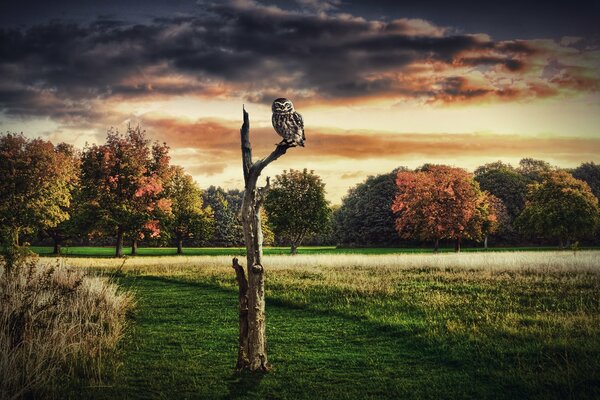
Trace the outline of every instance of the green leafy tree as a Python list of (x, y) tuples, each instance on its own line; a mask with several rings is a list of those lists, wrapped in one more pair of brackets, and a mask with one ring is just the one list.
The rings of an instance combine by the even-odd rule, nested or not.
[(541, 182), (549, 172), (556, 170), (556, 168), (550, 165), (548, 162), (531, 158), (525, 158), (520, 160), (518, 169), (516, 170), (520, 173), (528, 180), (528, 183), (537, 182)]
[(546, 174), (544, 180), (540, 183), (535, 183), (529, 186), (526, 206), (521, 215), (516, 219), (516, 224), (523, 233), (544, 238), (558, 240), (561, 248), (566, 243), (592, 235), (597, 229), (600, 223), (600, 211), (598, 205), (598, 200), (593, 194), (588, 184), (575, 178), (565, 171), (553, 171)]
[(600, 165), (596, 164), (593, 162), (586, 163), (582, 163), (579, 167), (575, 168), (572, 172), (573, 177), (580, 180), (585, 181), (589, 186), (596, 198), (600, 199)]
[(64, 211), (69, 214), (69, 218), (52, 227), (47, 227), (44, 232), (53, 239), (54, 245), (53, 254), (59, 255), (61, 251), (61, 247), (64, 241), (75, 237), (84, 230), (84, 224), (87, 223), (83, 210), (84, 208), (81, 199), (80, 172), (81, 160), (81, 154), (73, 146), (62, 143), (56, 146), (56, 149), (64, 155), (66, 163), (65, 167), (68, 168), (67, 173), (74, 178), (70, 183), (69, 188), (71, 196), (71, 200), (68, 205), (63, 207)]
[(128, 127), (126, 134), (122, 135), (115, 131), (108, 131), (106, 144), (87, 147), (82, 154), (82, 189), (84, 198), (88, 206), (93, 208), (92, 213), (99, 216), (99, 222), (106, 231), (116, 234), (116, 257), (122, 257), (123, 239), (126, 233), (130, 235), (132, 240), (132, 254), (136, 253), (138, 240), (143, 238), (146, 233), (155, 238), (160, 234), (159, 220), (170, 213), (170, 201), (165, 196), (162, 185), (168, 180), (169, 164), (168, 147), (164, 144), (155, 143), (151, 146), (139, 126), (135, 128)]
[(235, 190), (226, 191), (219, 187), (211, 186), (204, 191), (203, 195), (204, 203), (212, 209), (214, 220), (214, 231), (212, 241), (212, 245), (228, 247), (239, 246), (243, 244), (243, 232), (241, 224), (238, 217), (242, 199), (242, 192)]
[(287, 242), (291, 247), (291, 254), (296, 254), (298, 247), (307, 236), (323, 232), (327, 227), (332, 214), (325, 196), (325, 186), (320, 177), (312, 172), (305, 169), (301, 171), (295, 170), (285, 171), (280, 175), (276, 176), (272, 187), (267, 194), (264, 206), (271, 225), (277, 239)]
[(214, 223), (212, 208), (203, 206), (202, 192), (191, 176), (185, 173), (182, 167), (172, 167), (172, 172), (169, 180), (165, 186), (165, 194), (171, 202), (171, 212), (162, 222), (177, 243), (177, 254), (182, 254), (183, 250), (183, 241), (188, 238), (205, 239), (212, 234)]
[(475, 180), (479, 183), (481, 189), (488, 192), (501, 200), (507, 210), (512, 222), (520, 213), (524, 209), (529, 179), (510, 165), (497, 160), (497, 162), (486, 164), (477, 168), (474, 173)]
[(365, 181), (350, 189), (348, 193), (342, 200), (341, 206), (333, 213), (334, 219), (334, 230), (337, 243), (344, 245), (375, 246), (397, 244), (398, 236), (395, 227), (395, 216), (391, 209), (397, 190), (395, 183), (397, 173), (405, 168), (395, 170), (391, 173), (368, 177)]
[(69, 209), (72, 198), (72, 190), (77, 180), (77, 170), (71, 147), (65, 144), (54, 146), (51, 142), (40, 139), (27, 139), (21, 134), (6, 134), (0, 136), (0, 224), (3, 241), (10, 246), (19, 246), (19, 235), (52, 228), (69, 218)]

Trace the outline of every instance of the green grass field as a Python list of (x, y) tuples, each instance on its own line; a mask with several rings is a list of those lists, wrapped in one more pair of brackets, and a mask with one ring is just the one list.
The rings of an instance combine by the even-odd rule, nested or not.
[(493, 399), (599, 398), (600, 390), (600, 272), (597, 262), (600, 253), (540, 253), (404, 255), (400, 264), (392, 256), (326, 255), (272, 256), (266, 258), (269, 356), (275, 370), (265, 375), (235, 374), (237, 335), (237, 292), (229, 257), (204, 257), (165, 265), (163, 257), (139, 259), (116, 274), (117, 260), (73, 258), (74, 265), (85, 265), (115, 277), (118, 283), (135, 293), (138, 306), (118, 356), (122, 364), (112, 379), (97, 385), (78, 387), (64, 396), (106, 399), (187, 398), (212, 399), (392, 399), (453, 398)]
[[(333, 246), (308, 246), (298, 248), (298, 254), (391, 254), (414, 253), (432, 253), (432, 248), (337, 248)], [(73, 257), (114, 257), (115, 247), (81, 247), (62, 247), (61, 255)], [(245, 255), (245, 248), (238, 247), (230, 248), (184, 248), (183, 256), (221, 255), (236, 256)], [(480, 248), (463, 248), (462, 252), (495, 251), (555, 251), (557, 247), (499, 247), (486, 249)], [(176, 255), (176, 248), (160, 247), (162, 248), (139, 248), (137, 256), (169, 256)], [(289, 247), (264, 247), (264, 254), (269, 255), (289, 254)], [(42, 256), (52, 255), (53, 248), (48, 246), (31, 246), (30, 250)], [(454, 252), (453, 248), (440, 248), (440, 252)], [(128, 247), (124, 247), (124, 255), (130, 255), (132, 250)], [(594, 248), (581, 248), (585, 250)]]

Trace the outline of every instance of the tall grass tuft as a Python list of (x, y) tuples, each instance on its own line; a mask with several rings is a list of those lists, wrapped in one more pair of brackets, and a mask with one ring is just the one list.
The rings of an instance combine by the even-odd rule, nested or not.
[(60, 384), (64, 384), (65, 378), (84, 378), (98, 381), (102, 379), (107, 365), (104, 355), (112, 351), (123, 334), (127, 311), (134, 305), (131, 294), (119, 291), (117, 286), (104, 278), (65, 267), (59, 260), (51, 264), (41, 263), (33, 256), (11, 266), (0, 265), (0, 399), (11, 399), (47, 395)]

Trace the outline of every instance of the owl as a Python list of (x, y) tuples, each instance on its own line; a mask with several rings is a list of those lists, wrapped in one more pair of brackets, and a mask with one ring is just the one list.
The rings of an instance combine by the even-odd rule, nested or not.
[(299, 146), (304, 147), (305, 134), (304, 133), (304, 125), (302, 117), (299, 113), (294, 110), (294, 107), (291, 101), (285, 98), (279, 98), (274, 100), (272, 106), (272, 123), (275, 130), (283, 139), (285, 143), (292, 147)]

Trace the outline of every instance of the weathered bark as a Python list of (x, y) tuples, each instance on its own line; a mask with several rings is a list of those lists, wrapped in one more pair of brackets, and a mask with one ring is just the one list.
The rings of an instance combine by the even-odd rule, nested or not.
[(237, 365), (238, 370), (246, 369), (252, 371), (268, 371), (270, 367), (268, 362), (267, 351), (265, 305), (264, 288), (264, 269), (262, 263), (262, 252), (263, 236), (261, 226), (260, 210), (269, 185), (269, 178), (266, 186), (262, 188), (257, 188), (257, 181), (263, 169), (270, 163), (282, 156), (290, 146), (283, 142), (277, 145), (274, 151), (264, 159), (252, 163), (252, 150), (249, 135), (249, 122), (248, 113), (243, 109), (243, 124), (240, 131), (243, 173), (244, 173), (245, 188), (240, 215), (242, 223), (247, 254), (247, 260), (246, 272), (236, 259), (232, 260), (239, 288), (240, 330), (238, 358)]
[(124, 256), (123, 255), (123, 239), (124, 231), (123, 227), (119, 224), (117, 231), (116, 251), (115, 256), (119, 258)]
[(438, 253), (439, 249), (439, 239), (436, 238), (435, 240), (434, 247), (434, 253)]
[(248, 348), (248, 296), (247, 298), (248, 283), (245, 272), (242, 266), (238, 262), (238, 258), (233, 258), (233, 267), (236, 273), (236, 278), (239, 290), (239, 330), (240, 328), (239, 340), (238, 359), (236, 368), (239, 370), (243, 369), (249, 362), (247, 350)]
[(133, 240), (132, 238), (131, 250), (131, 254), (132, 256), (137, 255), (138, 244), (138, 240), (134, 238)]

